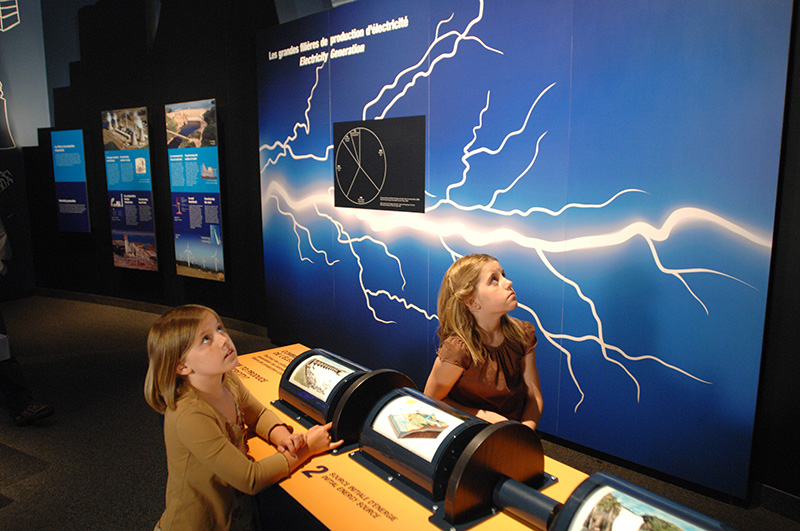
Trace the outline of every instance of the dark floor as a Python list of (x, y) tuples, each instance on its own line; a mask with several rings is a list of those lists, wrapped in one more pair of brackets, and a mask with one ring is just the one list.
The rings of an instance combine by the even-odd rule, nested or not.
[[(0, 413), (0, 530), (90, 529), (151, 530), (162, 511), (166, 478), (164, 451), (159, 416), (144, 403), (142, 387), (147, 365), (145, 347), (147, 331), (162, 309), (110, 300), (104, 304), (53, 297), (34, 296), (0, 304), (7, 325), (13, 352), (23, 366), (37, 399), (55, 405), (56, 415), (34, 426), (18, 429), (7, 415)], [(763, 503), (770, 495), (758, 488), (753, 501), (731, 503), (686, 490), (546, 440), (544, 453), (588, 473), (603, 470), (707, 515), (741, 531), (800, 530), (800, 523), (765, 508), (787, 501), (784, 495), (777, 502)], [(241, 354), (272, 348), (265, 329), (243, 323), (225, 321)], [(798, 504), (792, 498), (779, 512), (798, 518)]]

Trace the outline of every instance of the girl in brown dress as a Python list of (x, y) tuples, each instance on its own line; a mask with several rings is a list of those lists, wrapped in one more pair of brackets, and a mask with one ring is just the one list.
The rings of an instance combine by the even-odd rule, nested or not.
[(485, 254), (474, 254), (462, 257), (451, 265), (445, 274), (439, 293), (438, 306), (440, 348), (424, 389), (426, 395), (442, 400), (464, 411), (490, 422), (513, 419), (535, 429), (542, 415), (543, 400), (535, 355), (537, 340), (533, 324), (510, 317), (506, 314), (518, 306), (512, 282), (508, 279), (496, 258)]

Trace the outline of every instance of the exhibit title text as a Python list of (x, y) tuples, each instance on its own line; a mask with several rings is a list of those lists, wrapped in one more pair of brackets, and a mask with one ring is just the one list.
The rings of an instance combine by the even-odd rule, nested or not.
[(343, 47), (334, 47), (343, 43), (409, 27), (409, 19), (407, 15), (380, 23), (372, 23), (363, 28), (356, 28), (316, 40), (310, 40), (275, 51), (269, 51), (269, 60), (281, 60), (287, 57), (299, 55), (298, 61), (299, 67), (328, 62), (329, 59), (335, 59), (364, 53), (366, 49), (365, 43), (353, 43)]

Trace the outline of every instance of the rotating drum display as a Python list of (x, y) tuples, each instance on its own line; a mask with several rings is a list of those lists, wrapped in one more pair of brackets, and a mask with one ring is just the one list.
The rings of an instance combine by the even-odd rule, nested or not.
[(361, 451), (370, 460), (386, 469), (391, 476), (397, 477), (432, 501), (443, 499), (448, 479), (457, 459), (473, 436), (486, 427), (488, 423), (427, 396), (417, 390), (402, 388), (389, 393), (376, 404), (363, 426), (360, 439)]
[(372, 371), (326, 350), (317, 348), (309, 350), (297, 356), (285, 369), (279, 384), (279, 400), (272, 402), (275, 407), (282, 410), (307, 426), (332, 422), (331, 435), (334, 440), (343, 439), (345, 446), (358, 442), (361, 428), (366, 417), (372, 407), (380, 398), (393, 389), (403, 387), (414, 387), (413, 381), (401, 373), (386, 369)]
[(508, 420), (492, 424), (418, 391), (408, 376), (389, 369), (371, 371), (323, 349), (312, 349), (297, 356), (285, 369), (279, 385), (279, 400), (272, 404), (297, 412), (319, 424), (332, 423), (332, 439), (344, 439), (347, 444), (359, 442), (360, 447), (349, 456), (431, 511), (430, 522), (446, 531), (465, 530), (502, 510), (532, 528), (549, 531), (580, 531), (600, 529), (619, 531), (641, 531), (647, 529), (671, 529), (683, 531), (733, 531), (729, 527), (610, 475), (597, 472), (580, 484), (563, 505), (539, 491), (558, 480), (544, 471), (544, 456), (541, 442), (535, 431), (517, 421)]
[(325, 424), (331, 421), (332, 413), (339, 399), (346, 389), (347, 383), (356, 379), (369, 370), (326, 350), (317, 348), (309, 350), (299, 355), (286, 367), (279, 384), (279, 401), (319, 424)]

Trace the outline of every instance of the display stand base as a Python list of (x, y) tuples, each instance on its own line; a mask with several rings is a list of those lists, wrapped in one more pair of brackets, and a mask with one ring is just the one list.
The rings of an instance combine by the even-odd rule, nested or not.
[(457, 524), (453, 524), (447, 521), (443, 502), (441, 505), (437, 507), (433, 515), (429, 518), (429, 522), (444, 531), (464, 531), (471, 528), (492, 517), (499, 512), (494, 508), (492, 508), (491, 512), (473, 520), (468, 521)]
[(382, 479), (423, 507), (425, 507), (432, 512), (435, 512), (439, 506), (444, 506), (444, 500), (437, 501), (433, 500), (414, 483), (395, 471), (378, 461), (362, 450), (358, 450), (349, 454), (349, 456), (376, 476)]
[(271, 405), (293, 419), (307, 429), (318, 424), (319, 423), (306, 414), (302, 412), (284, 400), (280, 399), (270, 402)]
[[(467, 521), (456, 524), (447, 521), (444, 503), (437, 505), (433, 515), (429, 519), (430, 522), (444, 531), (464, 531), (479, 524), (485, 520), (497, 514), (501, 509), (493, 506), (483, 515)], [(558, 482), (558, 478), (551, 474), (544, 472), (541, 476), (534, 481), (529, 483), (529, 486), (539, 491)]]
[[(420, 505), (431, 511), (432, 515), (428, 520), (433, 524), (444, 531), (464, 531), (497, 514), (498, 508), (492, 507), (486, 514), (471, 520), (455, 525), (445, 520), (445, 500), (432, 500), (415, 484), (361, 450), (357, 450), (349, 454), (350, 457), (372, 473), (385, 481)], [(545, 472), (534, 481), (529, 483), (531, 487), (539, 491), (554, 484), (558, 481), (558, 477)]]

